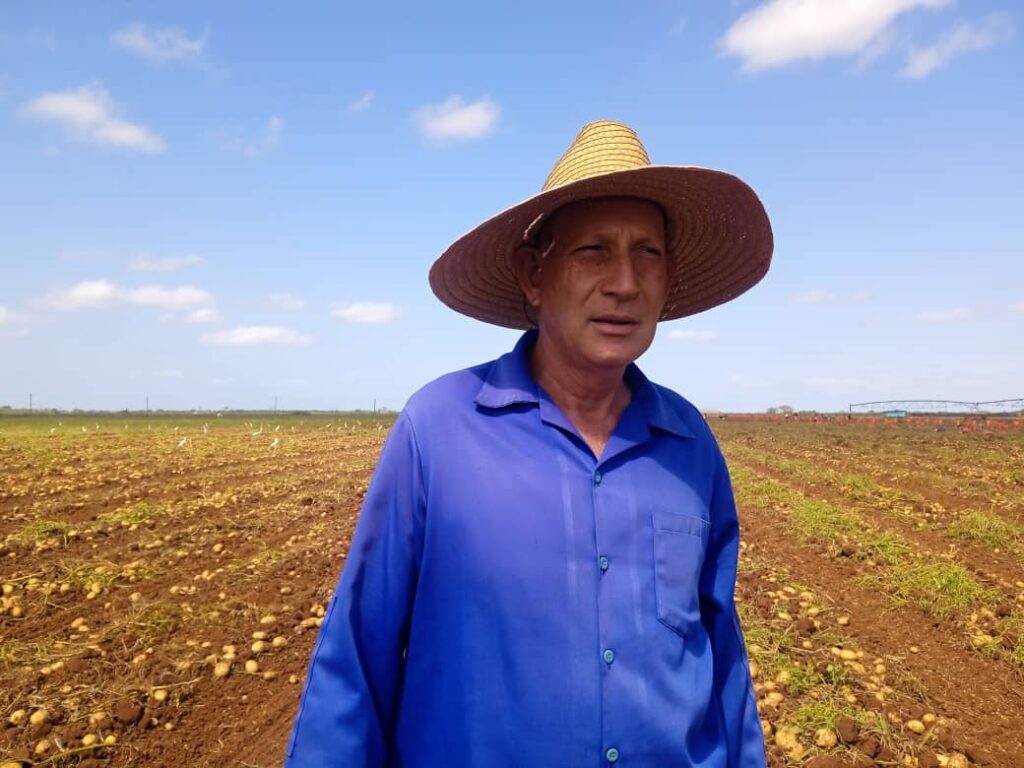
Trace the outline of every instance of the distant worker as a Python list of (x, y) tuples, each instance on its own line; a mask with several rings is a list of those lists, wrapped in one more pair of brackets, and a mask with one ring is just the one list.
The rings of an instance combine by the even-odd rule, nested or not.
[(636, 134), (624, 125), (603, 121), (586, 125), (551, 173), (541, 193), (484, 222), (450, 246), (430, 269), (430, 285), (442, 302), (473, 319), (526, 331), (512, 351), (494, 361), (444, 376), (413, 395), (388, 436), (364, 504), (347, 560), (317, 640), (287, 754), (288, 768), (383, 766), (410, 768), (530, 766), (648, 766), (660, 768), (753, 768), (766, 765), (763, 738), (734, 598), (739, 538), (736, 510), (724, 458), (700, 412), (681, 396), (649, 381), (633, 363), (653, 342), (658, 321), (685, 317), (733, 299), (758, 282), (769, 268), (773, 245), (769, 219), (752, 189), (731, 175), (703, 168), (652, 166)]

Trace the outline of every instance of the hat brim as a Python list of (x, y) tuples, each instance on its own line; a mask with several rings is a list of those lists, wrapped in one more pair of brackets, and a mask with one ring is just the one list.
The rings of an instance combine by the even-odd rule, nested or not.
[(433, 264), (428, 278), (435, 295), (450, 308), (481, 321), (509, 328), (526, 329), (535, 325), (526, 314), (523, 295), (513, 268), (513, 255), (528, 228), (539, 218), (570, 202), (603, 196), (625, 196), (649, 199), (665, 210), (667, 225), (667, 247), (675, 263), (661, 320), (671, 320), (699, 313), (735, 298), (759, 282), (769, 268), (774, 245), (768, 216), (753, 190), (739, 178), (720, 171), (696, 167), (649, 166), (588, 177), (536, 195), (492, 217), (455, 241)]

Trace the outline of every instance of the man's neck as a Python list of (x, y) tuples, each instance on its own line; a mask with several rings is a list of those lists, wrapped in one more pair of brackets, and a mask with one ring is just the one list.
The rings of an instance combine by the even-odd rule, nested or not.
[(623, 412), (631, 401), (631, 392), (624, 380), (625, 368), (599, 368), (592, 370), (583, 370), (564, 365), (546, 355), (539, 342), (530, 355), (530, 370), (535, 380), (549, 395), (575, 427), (598, 459), (601, 455)]

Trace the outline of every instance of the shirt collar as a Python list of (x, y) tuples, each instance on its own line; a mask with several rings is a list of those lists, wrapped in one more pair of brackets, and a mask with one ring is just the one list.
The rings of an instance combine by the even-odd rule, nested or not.
[[(517, 404), (541, 404), (541, 398), (538, 387), (529, 370), (529, 353), (536, 341), (537, 333), (535, 329), (523, 333), (513, 350), (494, 361), (474, 401), (480, 406), (493, 409), (501, 409)], [(645, 422), (650, 426), (678, 436), (691, 438), (695, 436), (693, 430), (687, 423), (679, 409), (672, 404), (661, 390), (650, 382), (635, 364), (629, 364), (624, 377), (634, 396), (627, 411), (637, 409)]]

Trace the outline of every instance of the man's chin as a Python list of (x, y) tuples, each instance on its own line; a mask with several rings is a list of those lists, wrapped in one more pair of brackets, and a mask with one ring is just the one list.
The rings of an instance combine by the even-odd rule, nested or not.
[(650, 339), (645, 344), (643, 339), (629, 337), (618, 339), (605, 339), (600, 343), (594, 344), (587, 355), (594, 364), (600, 367), (615, 368), (625, 368), (641, 356), (650, 347)]

